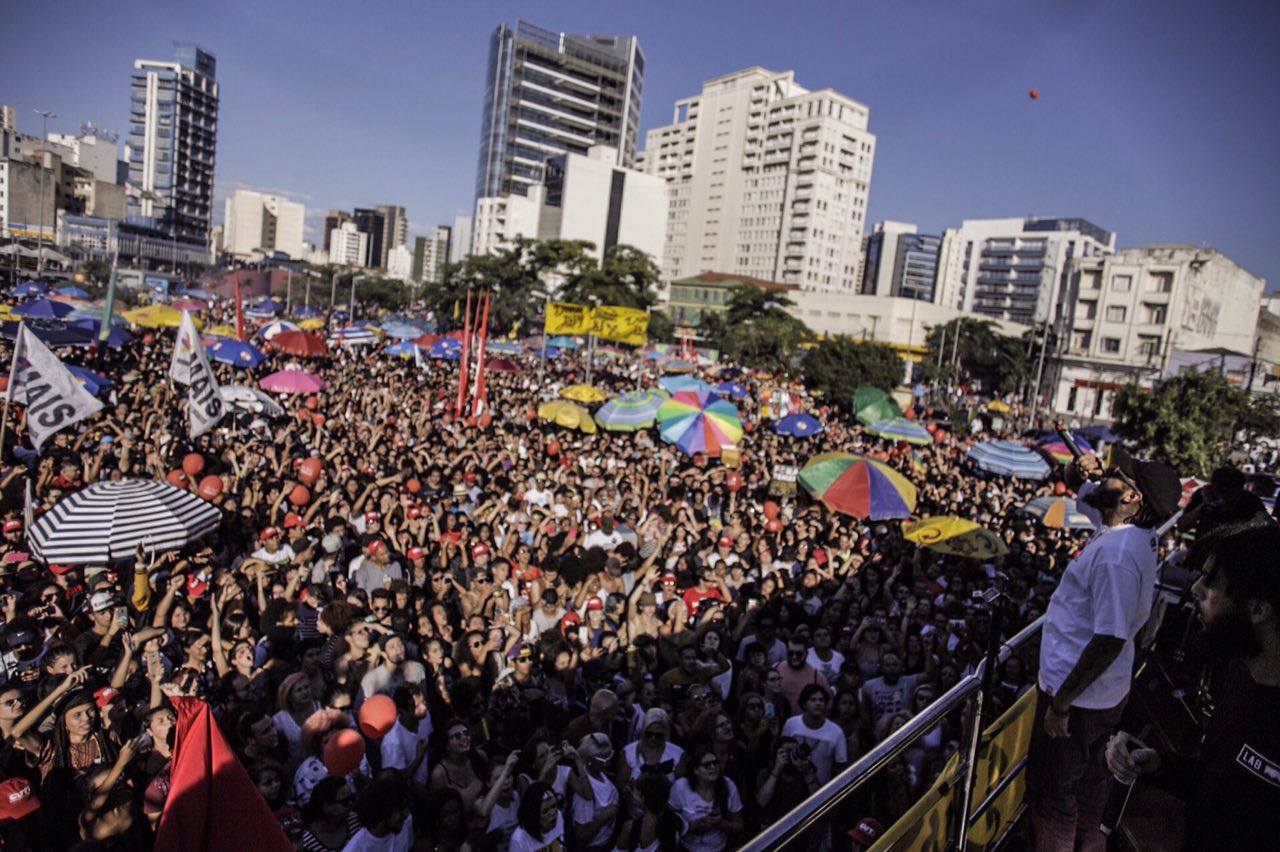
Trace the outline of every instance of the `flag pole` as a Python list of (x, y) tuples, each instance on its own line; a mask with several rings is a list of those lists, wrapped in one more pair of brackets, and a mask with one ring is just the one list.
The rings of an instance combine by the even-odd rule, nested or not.
[(4, 442), (7, 435), (10, 417), (11, 399), (16, 380), (17, 367), (22, 354), (25, 331), (25, 322), (21, 319), (15, 340), (10, 371), (4, 397), (4, 409), (3, 416), (0, 420), (0, 460), (3, 460), (5, 446)]
[(236, 309), (236, 328), (237, 340), (242, 342), (245, 340), (243, 324), (243, 313), (241, 293), (241, 288), (237, 269), (233, 271), (235, 289)]
[(481, 322), (479, 346), (477, 357), (477, 365), (476, 382), (472, 410), (472, 414), (479, 414), (479, 408), (486, 403), (485, 372), (486, 353), (491, 293), (491, 289), (486, 288), (484, 303), (483, 318)]
[(98, 336), (98, 347), (97, 360), (100, 368), (105, 358), (105, 351), (108, 345), (111, 326), (111, 319), (114, 309), (116, 295), (118, 258), (118, 252), (113, 255), (106, 296)]
[(455, 404), (455, 417), (461, 417), (466, 400), (467, 382), (469, 372), (468, 365), (470, 350), (470, 339), (472, 331), (471, 318), (471, 290), (469, 286), (467, 294), (464, 323), (463, 345), (459, 369), (459, 386), (457, 398)]

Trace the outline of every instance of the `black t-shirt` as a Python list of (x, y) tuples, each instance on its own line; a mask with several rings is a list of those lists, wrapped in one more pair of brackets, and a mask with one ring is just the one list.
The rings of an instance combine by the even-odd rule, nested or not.
[(1273, 848), (1280, 833), (1280, 688), (1256, 684), (1243, 662), (1233, 663), (1206, 734), (1195, 777), (1195, 800), (1188, 809), (1187, 850), (1229, 849), (1234, 850)]
[(1265, 505), (1257, 495), (1249, 491), (1241, 491), (1237, 498), (1228, 503), (1220, 501), (1206, 503), (1203, 488), (1193, 494), (1186, 508), (1188, 512), (1204, 505), (1196, 529), (1202, 533), (1219, 526), (1259, 520), (1268, 517)]

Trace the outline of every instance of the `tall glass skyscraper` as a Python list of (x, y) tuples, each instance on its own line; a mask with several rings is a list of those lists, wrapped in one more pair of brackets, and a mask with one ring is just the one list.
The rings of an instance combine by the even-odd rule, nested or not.
[(635, 159), (645, 60), (635, 36), (566, 35), (517, 20), (514, 28), (501, 24), (491, 37), (476, 189), (477, 198), (511, 194), (526, 195), (528, 187), (541, 181), (546, 158), (570, 152), (585, 154), (592, 145), (607, 145), (618, 150), (618, 165), (630, 167)]
[(126, 220), (156, 228), (179, 240), (207, 244), (211, 225), (219, 96), (215, 56), (193, 45), (177, 44), (172, 61), (135, 60), (132, 76), (131, 117), (128, 141), (130, 152)]

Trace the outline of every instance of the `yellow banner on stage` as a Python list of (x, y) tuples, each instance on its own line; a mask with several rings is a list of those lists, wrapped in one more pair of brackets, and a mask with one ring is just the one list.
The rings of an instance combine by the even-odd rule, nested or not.
[(645, 310), (612, 306), (602, 306), (591, 310), (591, 333), (600, 338), (613, 341), (635, 345), (644, 345), (647, 341), (647, 330), (650, 317)]
[(547, 303), (544, 331), (549, 334), (585, 334), (591, 332), (593, 311), (589, 307), (570, 303), (556, 302)]
[[(963, 779), (959, 774), (958, 756), (953, 756), (934, 783), (917, 802), (882, 835), (871, 848), (871, 852), (897, 852), (910, 849), (925, 852), (942, 852), (950, 847), (958, 815), (956, 811)], [(1035, 718), (1035, 689), (1030, 689), (994, 723), (985, 730), (979, 744), (972, 807), (984, 801), (993, 789), (1009, 774), (1028, 751)], [(1025, 798), (1025, 771), (1003, 790), (984, 814), (970, 829), (969, 849), (991, 849), (1010, 827)]]

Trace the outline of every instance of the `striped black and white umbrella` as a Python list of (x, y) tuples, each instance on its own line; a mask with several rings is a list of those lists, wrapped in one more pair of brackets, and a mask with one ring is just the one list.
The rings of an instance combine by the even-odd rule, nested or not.
[(34, 555), (48, 564), (105, 564), (133, 557), (140, 541), (148, 552), (161, 552), (178, 549), (216, 529), (221, 519), (220, 510), (195, 495), (161, 481), (136, 479), (94, 483), (66, 497), (38, 519), (29, 532), (28, 542)]

